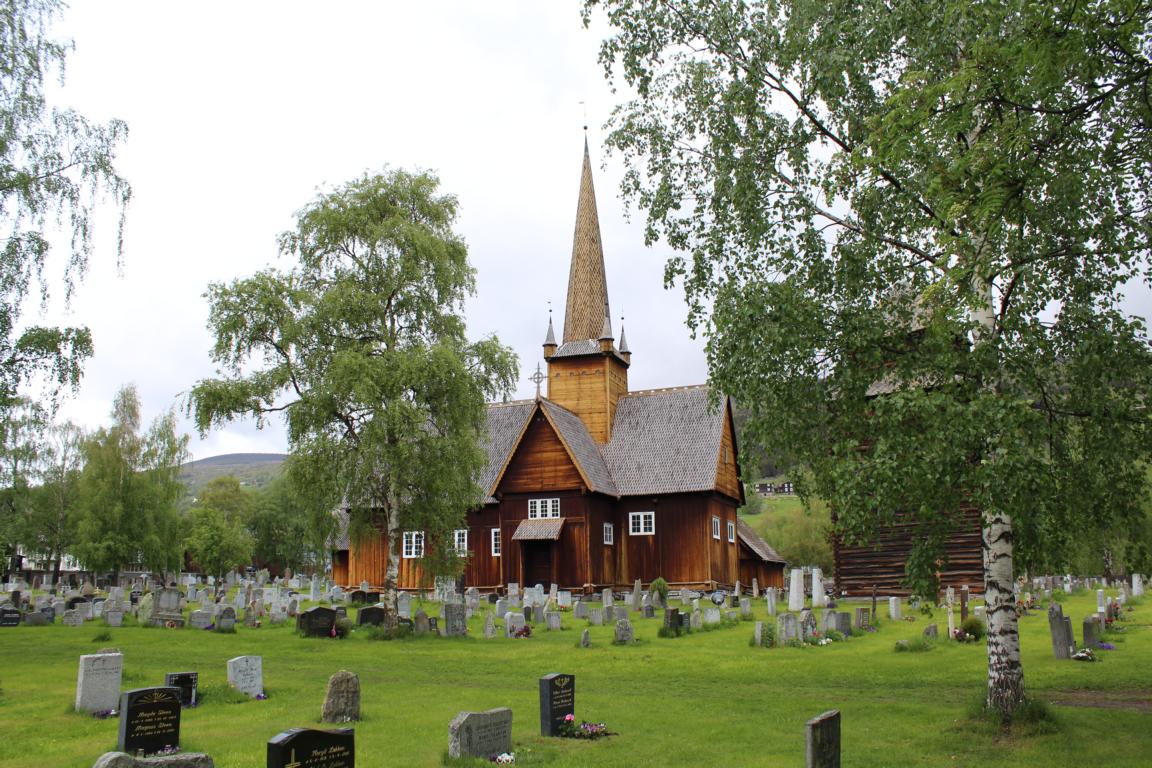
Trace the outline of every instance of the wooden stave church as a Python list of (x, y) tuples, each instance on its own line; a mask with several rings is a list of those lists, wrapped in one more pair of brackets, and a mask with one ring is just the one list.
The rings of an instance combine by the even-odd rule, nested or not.
[[(485, 504), (466, 513), (466, 529), (457, 532), (457, 545), (466, 553), (463, 586), (496, 592), (509, 582), (552, 584), (577, 592), (622, 587), (663, 577), (672, 588), (730, 589), (737, 583), (783, 587), (786, 562), (736, 513), (744, 502), (731, 402), (727, 396), (714, 397), (706, 385), (629, 392), (627, 378), (632, 358), (622, 328), (618, 346), (611, 326), (604, 261), (588, 145), (585, 141), (562, 341), (558, 345), (550, 317), (543, 349), (548, 393), (530, 400), (488, 405), (485, 445), (488, 461), (480, 483), (486, 495)], [(348, 585), (383, 584), (387, 549), (384, 537), (351, 543), (345, 526), (333, 553), (333, 581)], [(401, 556), (398, 587), (409, 591), (428, 587), (418, 557)]]

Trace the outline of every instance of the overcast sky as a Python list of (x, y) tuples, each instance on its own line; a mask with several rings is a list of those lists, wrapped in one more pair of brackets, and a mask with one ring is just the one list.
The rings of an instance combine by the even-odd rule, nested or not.
[[(602, 125), (617, 100), (605, 83), (595, 55), (603, 30), (582, 28), (577, 1), (546, 2), (246, 3), (76, 2), (55, 30), (75, 42), (64, 88), (52, 97), (95, 120), (123, 119), (131, 130), (116, 165), (133, 186), (122, 273), (116, 273), (113, 227), (99, 230), (96, 256), (67, 316), (49, 319), (90, 326), (96, 346), (81, 391), (63, 407), (63, 415), (91, 429), (106, 423), (114, 394), (125, 382), (137, 384), (147, 420), (182, 401), (194, 381), (213, 375), (204, 291), (210, 281), (230, 281), (271, 265), (288, 266), (276, 254), (276, 237), (318, 190), (386, 166), (433, 170), (461, 205), (458, 225), (478, 274), (478, 293), (466, 308), (470, 337), (494, 334), (520, 354), (522, 379), (517, 397), (531, 397), (535, 387), (526, 379), (540, 360), (550, 300), (561, 328), (587, 112), (613, 320), (624, 314), (632, 356), (631, 389), (702, 383), (707, 376), (701, 341), (690, 339), (680, 290), (665, 291), (661, 280), (667, 249), (644, 247), (639, 214), (629, 224), (617, 191), (621, 164), (601, 151)], [(288, 448), (279, 422), (260, 430), (245, 422), (200, 438), (183, 418), (194, 459), (238, 451), (281, 452)]]

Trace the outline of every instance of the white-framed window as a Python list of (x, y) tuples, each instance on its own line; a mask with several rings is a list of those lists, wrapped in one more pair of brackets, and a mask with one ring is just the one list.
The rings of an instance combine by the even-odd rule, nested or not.
[(528, 515), (529, 519), (555, 518), (560, 518), (560, 498), (546, 498), (544, 499), (530, 499)]
[(405, 531), (403, 534), (403, 550), (402, 555), (404, 559), (410, 559), (423, 557), (424, 553), (424, 535), (422, 531)]
[(456, 529), (454, 532), (454, 546), (457, 556), (464, 557), (468, 554), (468, 529)]
[(721, 524), (720, 518), (714, 516), (711, 518), (712, 534), (713, 539), (718, 540), (721, 538)]
[(493, 528), (490, 530), (491, 550), (492, 556), (497, 557), (501, 555), (501, 535), (500, 528)]
[(735, 543), (736, 539), (736, 526), (734, 522), (729, 521), (727, 524), (727, 539), (729, 543)]
[(603, 543), (606, 545), (610, 545), (614, 544), (614, 523), (603, 523)]
[(654, 517), (654, 511), (645, 511), (643, 512), (633, 512), (629, 513), (629, 535), (654, 535), (655, 530)]

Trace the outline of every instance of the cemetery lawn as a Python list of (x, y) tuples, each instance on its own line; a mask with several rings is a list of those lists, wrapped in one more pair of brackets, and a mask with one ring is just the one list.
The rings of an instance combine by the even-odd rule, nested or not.
[[(79, 655), (114, 646), (124, 653), (123, 689), (163, 684), (165, 672), (199, 671), (202, 705), (182, 713), (182, 749), (209, 753), (219, 768), (264, 768), (266, 740), (290, 727), (317, 727), (327, 679), (342, 668), (360, 675), (363, 720), (355, 726), (359, 766), (438, 766), (446, 759), (448, 723), (459, 711), (511, 706), (516, 764), (548, 766), (795, 766), (804, 764), (804, 721), (832, 708), (842, 710), (843, 766), (1148, 766), (1152, 752), (1152, 601), (1126, 614), (1123, 633), (1107, 636), (1117, 650), (1099, 652), (1101, 663), (1055, 660), (1043, 609), (1020, 620), (1026, 685), (1033, 698), (1052, 703), (1055, 726), (1005, 734), (972, 716), (985, 684), (984, 644), (962, 645), (941, 640), (924, 653), (894, 653), (896, 640), (917, 638), (930, 620), (947, 632), (943, 612), (911, 622), (883, 622), (878, 632), (822, 647), (767, 649), (749, 647), (753, 626), (749, 621), (673, 639), (657, 638), (660, 619), (635, 619), (637, 645), (614, 647), (611, 626), (591, 628), (592, 648), (577, 648), (584, 622), (564, 613), (564, 632), (539, 631), (530, 638), (483, 640), (481, 617), (471, 619), (469, 639), (423, 637), (381, 642), (359, 630), (346, 640), (301, 638), (289, 627), (238, 628), (234, 635), (197, 630), (49, 626), (0, 628), (4, 662), (0, 669), (0, 768), (90, 768), (100, 754), (116, 748), (117, 718), (101, 720), (72, 712)], [(538, 678), (551, 671), (576, 675), (576, 718), (605, 723), (616, 735), (595, 742), (539, 738)], [(226, 688), (226, 660), (244, 654), (262, 655), (267, 701), (249, 700)], [(1094, 609), (1094, 593), (1070, 596), (1063, 605), (1079, 638), (1081, 620)], [(754, 601), (756, 618), (765, 618), (764, 601)], [(93, 639), (106, 630), (112, 639)]]

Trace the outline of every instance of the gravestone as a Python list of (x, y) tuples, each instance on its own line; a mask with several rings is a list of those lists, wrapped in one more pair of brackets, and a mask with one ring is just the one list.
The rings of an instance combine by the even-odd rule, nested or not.
[(841, 745), (840, 722), (840, 710), (830, 710), (806, 722), (806, 768), (840, 768)]
[(790, 613), (786, 613), (777, 617), (777, 625), (776, 642), (779, 647), (799, 640), (799, 629), (797, 620), (795, 614)]
[(616, 621), (627, 620), (630, 618), (628, 609), (625, 605), (615, 606), (613, 616)]
[(507, 593), (510, 598), (519, 598), (520, 594), (520, 587), (519, 583), (515, 582), (509, 582), (507, 585)]
[(1070, 619), (1063, 615), (1062, 606), (1054, 601), (1048, 608), (1048, 616), (1051, 639), (1054, 654), (1057, 659), (1070, 659), (1075, 650)]
[(636, 579), (633, 588), (630, 598), (631, 602), (631, 610), (637, 612), (641, 610), (642, 606), (642, 596), (641, 592), (642, 588), (642, 583), (640, 579)]
[(574, 605), (573, 614), (576, 619), (589, 619), (589, 613), (588, 604), (581, 600)]
[(698, 630), (702, 629), (703, 621), (701, 611), (697, 608), (690, 613), (690, 628), (693, 630)]
[(87, 712), (101, 712), (113, 710), (119, 702), (123, 663), (123, 656), (119, 653), (100, 653), (80, 656), (75, 705), (76, 711)]
[(837, 612), (835, 611), (829, 610), (824, 612), (822, 617), (821, 628), (825, 635), (832, 631), (836, 631), (837, 623)]
[(946, 608), (947, 613), (948, 631), (948, 639), (955, 639), (956, 635), (955, 613), (954, 613), (952, 604), (950, 602)]
[(558, 591), (556, 595), (556, 604), (561, 608), (568, 608), (572, 607), (572, 595), (571, 591)]
[(483, 631), (483, 635), (484, 639), (489, 640), (496, 637), (496, 630), (494, 616), (493, 613), (486, 614)]
[(624, 645), (634, 643), (634, 629), (629, 619), (621, 619), (616, 621), (614, 633), (614, 643), (618, 645)]
[(56, 609), (54, 606), (49, 604), (38, 608), (38, 612), (42, 614), (48, 621), (48, 623), (55, 623)]
[(901, 602), (899, 597), (890, 597), (888, 601), (889, 603), (889, 618), (893, 620), (899, 620), (902, 618), (901, 613)]
[(789, 587), (789, 603), (788, 607), (789, 611), (798, 612), (804, 608), (805, 602), (803, 571), (798, 568), (791, 569)]
[(588, 619), (592, 626), (601, 626), (603, 623), (603, 611), (599, 608), (590, 608)]
[(43, 613), (38, 611), (32, 611), (23, 617), (24, 624), (27, 626), (46, 626), (51, 623)]
[(199, 629), (207, 629), (213, 626), (215, 618), (211, 612), (202, 610), (191, 611), (189, 618), (189, 625), (194, 628)]
[(823, 577), (821, 569), (814, 567), (811, 570), (812, 608), (825, 607), (827, 600), (823, 583)]
[(751, 602), (750, 598), (744, 597), (739, 598), (739, 608), (741, 617), (749, 617), (752, 615)]
[(262, 657), (253, 655), (235, 657), (227, 661), (227, 677), (229, 685), (236, 690), (253, 698), (263, 696), (264, 692), (262, 673)]
[(539, 678), (540, 734), (548, 738), (558, 736), (567, 716), (574, 716), (575, 688), (575, 676), (570, 674), (551, 673)]
[(322, 606), (315, 606), (299, 614), (296, 625), (298, 631), (306, 637), (330, 637), (334, 635), (337, 612), (333, 609)]
[(63, 626), (82, 627), (84, 622), (83, 617), (77, 609), (64, 610), (62, 621)]
[(179, 751), (181, 706), (180, 689), (173, 687), (136, 688), (123, 693), (119, 701), (119, 726), (118, 749), (128, 754), (146, 756), (162, 752)]
[(764, 625), (762, 621), (757, 621), (754, 623), (753, 642), (753, 647), (763, 647), (763, 629)]
[(381, 606), (369, 606), (359, 610), (357, 620), (359, 626), (369, 625), (374, 626), (380, 626), (384, 623), (385, 609)]
[(355, 768), (355, 747), (354, 730), (350, 728), (329, 730), (294, 728), (279, 733), (267, 742), (266, 755), (266, 768)]
[(403, 618), (412, 618), (411, 605), (411, 595), (406, 592), (401, 592), (397, 598), (397, 605), (398, 615)]
[(970, 593), (968, 585), (962, 585), (960, 593), (960, 614), (961, 624), (968, 619), (969, 612), (969, 599)]
[(585, 648), (590, 647), (590, 630), (586, 628), (582, 631), (580, 643), (580, 647)]
[(460, 712), (448, 725), (449, 743), (448, 750), (449, 758), (476, 757), (488, 760), (491, 756), (512, 752), (512, 710), (506, 707), (488, 710), (484, 712)]
[(767, 611), (769, 616), (777, 616), (777, 598), (778, 600), (777, 589), (774, 587), (769, 587), (766, 591), (766, 597)]
[(176, 626), (184, 626), (184, 619), (181, 606), (183, 597), (180, 591), (175, 588), (162, 588), (155, 595), (155, 608), (152, 614), (151, 623), (158, 625), (166, 625), (170, 622)]
[(801, 639), (805, 642), (810, 641), (814, 636), (817, 630), (817, 624), (815, 616), (811, 610), (806, 609), (800, 613), (799, 624)]
[(523, 614), (517, 612), (509, 611), (505, 616), (505, 636), (509, 638), (514, 637), (518, 631), (525, 626)]
[(357, 605), (363, 604), (367, 602), (367, 594), (366, 590), (361, 589), (359, 590), (354, 590), (350, 592), (348, 598), (350, 603)]
[(166, 673), (164, 686), (178, 689), (181, 706), (186, 707), (193, 707), (197, 705), (198, 683), (198, 672), (183, 672), (181, 673)]
[(561, 613), (554, 611), (550, 611), (545, 614), (548, 631), (557, 631), (561, 630)]
[(719, 608), (710, 607), (705, 610), (703, 618), (704, 624), (711, 625), (721, 624), (721, 616)]
[(938, 629), (936, 624), (933, 623), (926, 626), (922, 633), (924, 638), (932, 640), (938, 639)]
[(680, 609), (668, 608), (663, 611), (663, 627), (674, 630), (680, 628)]
[(417, 610), (414, 620), (414, 632), (417, 634), (427, 634), (430, 630), (431, 627), (429, 618), (424, 610), (421, 608)]
[(835, 612), (835, 630), (845, 635), (850, 635), (852, 630), (852, 618), (850, 614), (846, 612)]
[(330, 677), (322, 707), (321, 721), (325, 723), (343, 723), (359, 721), (360, 717), (360, 684), (357, 675), (342, 669)]
[(522, 610), (523, 615), (526, 623), (530, 623), (534, 622), (534, 608), (530, 605), (525, 605)]
[(1139, 597), (1143, 595), (1145, 591), (1144, 583), (1142, 575), (1138, 573), (1132, 573), (1132, 597)]
[(866, 607), (857, 607), (855, 610), (855, 625), (857, 629), (866, 630), (870, 627), (870, 609)]
[(1100, 640), (1099, 627), (1100, 627), (1098, 617), (1094, 615), (1085, 618), (1082, 625), (1083, 637), (1083, 646), (1087, 648), (1094, 648)]
[(655, 609), (653, 605), (649, 604), (645, 604), (642, 608), (642, 614), (643, 618), (648, 619), (654, 618), (655, 614)]
[(760, 596), (760, 591), (757, 578), (753, 577), (751, 585), (751, 591), (753, 599), (758, 599)]
[(225, 605), (221, 607), (216, 619), (216, 631), (229, 631), (234, 630), (236, 622), (236, 612), (233, 607)]
[(613, 593), (611, 588), (602, 589), (602, 607), (607, 608), (614, 606), (614, 600)]
[(9, 606), (0, 607), (0, 627), (16, 627), (20, 625), (22, 615), (19, 609)]
[(467, 635), (467, 607), (463, 604), (448, 604), (444, 606), (445, 620), (445, 635), (449, 637), (463, 637)]
[(498, 598), (495, 603), (494, 611), (497, 616), (502, 616), (509, 611), (510, 607), (508, 601), (502, 598)]
[(104, 620), (107, 626), (112, 627), (122, 627), (124, 611), (118, 608), (114, 609), (108, 609), (104, 614)]

